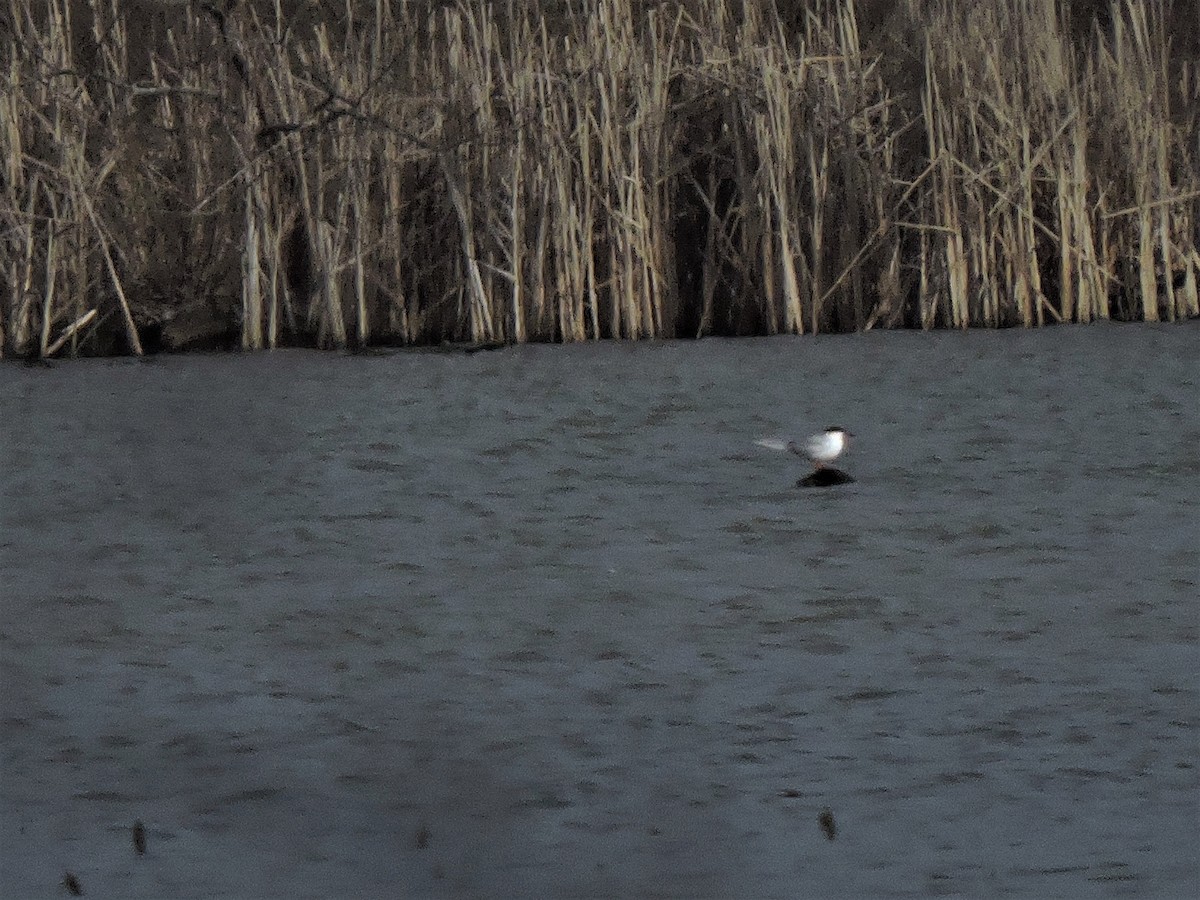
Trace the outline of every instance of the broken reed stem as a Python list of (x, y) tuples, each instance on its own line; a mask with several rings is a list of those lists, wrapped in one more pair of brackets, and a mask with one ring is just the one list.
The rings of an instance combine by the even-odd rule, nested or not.
[(47, 346), (42, 355), (47, 358), (52, 357), (71, 339), (90, 324), (98, 315), (97, 309), (93, 308), (70, 324), (55, 341)]
[(137, 356), (143, 355), (143, 350), (131, 309), (123, 288), (121, 280), (111, 254), (108, 240), (90, 199), (84, 191), (80, 190), (77, 195), (82, 201), (94, 228), (106, 266), (124, 318), (126, 335), (130, 351)]
[[(927, 0), (894, 5), (886, 22), (865, 21), (850, 0), (812, 0), (802, 20), (788, 20), (774, 3), (692, 0), (673, 6), (617, 0), (572, 12), (549, 0), (497, 5), (317, 2), (289, 19), (275, 0), (210, 7), (171, 3), (132, 37), (130, 0), (11, 0), (8, 64), (0, 74), (0, 269), (8, 288), (0, 318), (0, 350), (50, 349), (62, 322), (79, 323), (107, 282), (122, 315), (93, 317), (69, 339), (117, 342), (141, 353), (140, 329), (159, 324), (169, 346), (176, 319), (198, 309), (225, 330), (239, 320), (244, 348), (269, 347), (284, 339), (341, 347), (354, 342), (577, 340), (908, 326), (961, 328), (1109, 318), (1174, 319), (1199, 315), (1200, 144), (1200, 77), (1171, 55), (1169, 5), (1113, 2), (1110, 29), (1071, 26), (1054, 0)], [(912, 34), (926, 38), (920, 62), (911, 57)]]

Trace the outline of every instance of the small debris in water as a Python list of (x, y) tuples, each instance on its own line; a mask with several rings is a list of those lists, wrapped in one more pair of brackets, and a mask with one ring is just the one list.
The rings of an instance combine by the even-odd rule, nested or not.
[(146, 850), (146, 834), (144, 824), (139, 820), (134, 823), (132, 830), (132, 838), (135, 851), (139, 856), (144, 855)]
[(82, 896), (84, 892), (78, 878), (68, 870), (64, 875), (62, 882), (63, 887), (73, 896)]
[(833, 814), (831, 809), (827, 807), (820, 812), (818, 819), (818, 823), (827, 839), (831, 841), (836, 837), (836, 826)]
[(428, 828), (424, 823), (419, 828), (416, 835), (416, 845), (417, 849), (425, 849), (428, 845), (430, 837), (430, 832)]

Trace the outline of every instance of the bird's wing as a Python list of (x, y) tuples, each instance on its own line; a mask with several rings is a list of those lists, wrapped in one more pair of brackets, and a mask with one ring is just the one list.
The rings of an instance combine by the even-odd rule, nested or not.
[(784, 451), (788, 450), (788, 443), (784, 440), (769, 438), (755, 440), (755, 444), (766, 448), (778, 451)]

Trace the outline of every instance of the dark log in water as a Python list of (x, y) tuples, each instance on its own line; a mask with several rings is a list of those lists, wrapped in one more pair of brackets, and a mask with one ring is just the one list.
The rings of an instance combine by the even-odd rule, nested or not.
[(847, 473), (839, 469), (833, 468), (820, 468), (798, 481), (796, 486), (801, 488), (818, 487), (826, 487), (854, 483), (855, 479)]

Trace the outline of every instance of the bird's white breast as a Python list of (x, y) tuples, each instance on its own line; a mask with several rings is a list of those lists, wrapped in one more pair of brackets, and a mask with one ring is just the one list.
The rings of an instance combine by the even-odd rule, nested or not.
[(811, 437), (806, 445), (808, 453), (811, 458), (826, 461), (836, 458), (843, 450), (845, 441), (844, 434), (837, 432), (829, 432)]

